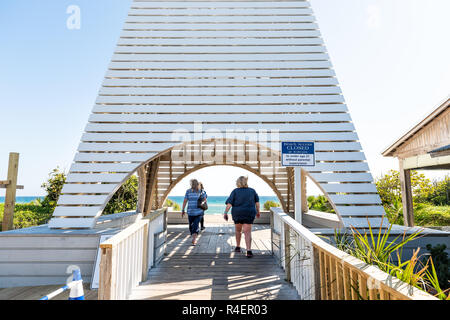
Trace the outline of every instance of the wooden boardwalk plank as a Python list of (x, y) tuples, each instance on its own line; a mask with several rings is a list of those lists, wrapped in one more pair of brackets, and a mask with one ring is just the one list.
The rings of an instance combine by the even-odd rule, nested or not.
[[(262, 225), (254, 226), (252, 234), (252, 250), (255, 256), (249, 260), (243, 253), (232, 252), (236, 244), (233, 224), (223, 224), (219, 225), (207, 225), (205, 230), (200, 233), (196, 247), (190, 245), (191, 238), (186, 226), (169, 226), (168, 241), (166, 255), (159, 265), (149, 271), (148, 280), (135, 289), (129, 299), (145, 300), (166, 299), (181, 300), (250, 299), (254, 300), (275, 299), (299, 299), (296, 291), (291, 284), (286, 281), (284, 272), (277, 264), (268, 247), (270, 243), (270, 230), (268, 226)], [(241, 246), (245, 246), (244, 234), (242, 235)]]

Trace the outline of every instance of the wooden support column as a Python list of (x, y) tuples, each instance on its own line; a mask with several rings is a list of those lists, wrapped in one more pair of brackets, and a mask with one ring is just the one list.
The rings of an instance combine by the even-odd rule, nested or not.
[(137, 170), (138, 176), (138, 195), (137, 208), (137, 212), (143, 213), (146, 195), (147, 177), (147, 165), (144, 165)]
[(302, 200), (301, 208), (301, 212), (304, 213), (308, 212), (308, 205), (307, 196), (306, 173), (304, 169), (302, 169), (301, 172), (301, 202)]
[(402, 197), (403, 213), (404, 221), (404, 225), (409, 227), (413, 227), (414, 225), (413, 198), (412, 195), (411, 180), (410, 169), (403, 169), (403, 159), (399, 159), (399, 175), (401, 187)]
[(2, 224), (2, 231), (5, 231), (13, 229), (13, 222), (15, 203), (16, 198), (17, 180), (18, 171), (19, 153), (9, 153), (9, 163), (8, 168), (7, 181), (3, 181), (1, 184), (5, 186), (6, 190), (5, 197), (4, 212)]
[(284, 253), (285, 267), (286, 279), (289, 283), (291, 280), (291, 266), (290, 264), (291, 260), (290, 233), (290, 228), (288, 224), (284, 223)]
[(301, 170), (303, 170), (299, 167), (294, 167), (294, 201), (295, 205), (294, 208), (295, 220), (302, 224), (302, 211), (303, 213), (302, 204), (303, 203), (302, 196), (302, 191), (301, 184), (302, 186)]
[(156, 192), (157, 175), (158, 173), (160, 159), (158, 158), (149, 163), (147, 171), (147, 175), (146, 192), (144, 207), (143, 214), (145, 216), (151, 212), (152, 208), (153, 202), (155, 198)]

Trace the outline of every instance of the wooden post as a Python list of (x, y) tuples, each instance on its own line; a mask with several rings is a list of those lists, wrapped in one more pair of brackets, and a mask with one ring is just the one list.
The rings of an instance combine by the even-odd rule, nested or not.
[(291, 250), (290, 245), (290, 227), (285, 222), (284, 224), (284, 252), (285, 264), (286, 280), (290, 282), (291, 280), (291, 268), (290, 263), (291, 259), (290, 250)]
[(147, 280), (148, 271), (149, 267), (148, 261), (149, 239), (149, 233), (150, 223), (144, 227), (143, 238), (143, 247), (142, 258), (143, 260), (141, 281), (143, 282)]
[(146, 196), (146, 180), (147, 176), (146, 175), (146, 171), (147, 165), (144, 165), (137, 170), (138, 176), (138, 195), (137, 208), (137, 212), (142, 213), (143, 213), (144, 209), (144, 205)]
[(101, 248), (101, 255), (100, 266), (99, 279), (98, 300), (112, 300), (114, 296), (115, 276), (113, 269), (114, 265), (115, 267), (114, 251), (112, 247), (110, 248)]
[(306, 173), (304, 169), (302, 169), (301, 172), (301, 201), (302, 201), (301, 205), (301, 209), (302, 213), (304, 213), (308, 212), (308, 205), (307, 196)]
[(322, 281), (321, 265), (320, 252), (316, 247), (311, 244), (312, 255), (312, 259), (311, 259), (314, 280), (314, 300), (321, 300), (321, 285)]
[(156, 189), (157, 177), (159, 166), (159, 158), (158, 158), (149, 163), (149, 167), (147, 171), (147, 179), (146, 192), (144, 208), (143, 213), (145, 217), (152, 209), (153, 201), (155, 197), (156, 193)]
[(294, 191), (295, 189), (294, 198), (295, 206), (294, 208), (295, 220), (302, 224), (302, 192), (301, 183), (302, 185), (301, 170), (303, 170), (299, 167), (294, 167)]
[(13, 229), (13, 222), (15, 203), (16, 197), (17, 181), (18, 167), (19, 157), (19, 153), (9, 153), (9, 163), (8, 168), (7, 183), (5, 184), (6, 188), (4, 209), (4, 213), (2, 225), (2, 231), (5, 231)]
[(404, 221), (404, 225), (410, 227), (414, 227), (414, 222), (413, 201), (412, 194), (411, 181), (410, 170), (408, 169), (405, 170), (403, 167), (403, 160), (399, 158), (399, 175), (401, 187), (402, 197), (403, 213)]
[(272, 256), (274, 254), (273, 245), (273, 241), (274, 225), (274, 216), (272, 211), (270, 209), (269, 214), (270, 222), (271, 238), (271, 252)]

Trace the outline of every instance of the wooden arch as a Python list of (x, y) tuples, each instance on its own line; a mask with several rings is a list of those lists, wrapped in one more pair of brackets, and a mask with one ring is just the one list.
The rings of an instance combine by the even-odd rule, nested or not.
[[(221, 165), (239, 167), (253, 173), (259, 177), (270, 186), (278, 198), (283, 209), (288, 212), (294, 208), (293, 197), (292, 174), (290, 168), (281, 167), (279, 152), (253, 142), (233, 139), (233, 140), (222, 139), (220, 140), (208, 140), (189, 142), (175, 146), (162, 152), (144, 164), (137, 170), (139, 178), (139, 189), (138, 210), (145, 214), (162, 206), (169, 193), (183, 178), (192, 173), (203, 168)], [(244, 154), (240, 156), (240, 161), (234, 160), (230, 162), (225, 159), (221, 161), (204, 161), (204, 153), (210, 153), (217, 154), (220, 152), (225, 158), (230, 148), (234, 150), (239, 149), (244, 150)], [(198, 160), (190, 159), (182, 161), (175, 161), (173, 155), (174, 150), (180, 150), (180, 148), (194, 148), (197, 152), (192, 156), (197, 156)], [(262, 160), (262, 154), (266, 154), (272, 152), (271, 160)], [(213, 149), (206, 148), (204, 147), (213, 144)], [(253, 152), (253, 157), (249, 154)]]
[[(287, 210), (286, 203), (276, 186), (272, 181), (268, 180), (266, 176), (260, 174), (256, 171), (250, 167), (246, 165), (235, 164), (231, 165), (227, 164), (221, 164), (221, 166), (230, 166), (242, 168), (246, 170), (255, 174), (256, 175), (269, 185), (272, 190), (275, 194), (280, 202), (281, 206), (285, 211)], [(163, 204), (174, 187), (184, 178), (190, 174), (207, 167), (220, 166), (216, 164), (202, 164), (184, 173), (177, 178), (164, 193), (160, 202), (158, 203)]]

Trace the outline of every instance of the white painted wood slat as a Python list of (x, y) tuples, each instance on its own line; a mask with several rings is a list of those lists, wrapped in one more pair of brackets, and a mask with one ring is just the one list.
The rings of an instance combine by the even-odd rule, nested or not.
[[(120, 161), (129, 162), (143, 162), (151, 159), (157, 153), (118, 153), (86, 152), (80, 152), (75, 154), (74, 161), (95, 161), (112, 162), (112, 161), (116, 162)], [(97, 151), (102, 151), (100, 150), (94, 150)]]
[(356, 228), (368, 228), (368, 224), (370, 223), (371, 227), (375, 229), (380, 227), (380, 226), (384, 227), (388, 227), (389, 223), (387, 219), (377, 218), (343, 218), (343, 223), (347, 226), (352, 226)]
[[(360, 161), (367, 160), (363, 152), (320, 152), (316, 152), (316, 160), (323, 161)], [(350, 146), (344, 145), (341, 147), (341, 143), (329, 147), (325, 146), (320, 149), (329, 150), (331, 149), (336, 150), (361, 150), (360, 144), (351, 148)], [(317, 151), (321, 151), (319, 150), (315, 149)]]
[(228, 87), (232, 86), (235, 87), (276, 86), (314, 86), (337, 85), (338, 83), (336, 78), (329, 77), (325, 78), (299, 78), (251, 79), (242, 78), (240, 79), (233, 78), (221, 79), (139, 79), (141, 78), (133, 79), (105, 79), (103, 82), (103, 88), (108, 86), (115, 87), (121, 86), (126, 87), (207, 87)]
[(108, 70), (105, 77), (112, 78), (181, 78), (196, 78), (200, 77), (205, 78), (233, 78), (240, 77), (251, 78), (264, 77), (268, 78), (273, 77), (331, 77), (335, 76), (335, 72), (330, 69), (311, 69), (307, 70), (297, 69), (275, 70), (270, 69), (266, 70), (239, 70), (237, 69), (225, 70), (150, 70)]
[(334, 163), (330, 163), (316, 162), (315, 166), (307, 169), (309, 170), (307, 171), (369, 171), (368, 163), (364, 162), (350, 162)]
[[(265, 96), (261, 95), (245, 95), (237, 96), (239, 95), (205, 96), (188, 95), (172, 96), (169, 95), (165, 96), (104, 96), (99, 95), (95, 103), (100, 104), (104, 103), (107, 104), (151, 104), (178, 104), (181, 102), (189, 104), (211, 104), (216, 102), (234, 104), (250, 103), (254, 104), (258, 103), (265, 104), (276, 103), (280, 104), (289, 103), (344, 103), (344, 98), (340, 95), (269, 95)], [(217, 120), (222, 120), (222, 118), (217, 118)]]
[(273, 61), (232, 61), (233, 57), (231, 55), (228, 61), (166, 61), (144, 62), (135, 61), (125, 62), (119, 62), (111, 61), (109, 65), (109, 69), (134, 69), (168, 69), (172, 70), (183, 69), (195, 70), (196, 69), (201, 70), (232, 69), (303, 69), (326, 68), (332, 68), (330, 61), (288, 61), (276, 60), (275, 56)]
[(231, 38), (236, 37), (243, 38), (241, 37), (250, 38), (273, 37), (285, 38), (294, 37), (298, 38), (305, 37), (320, 37), (320, 32), (316, 30), (259, 30), (255, 31), (245, 30), (228, 30), (224, 31), (218, 30), (210, 30), (202, 31), (192, 30), (168, 31), (170, 30), (156, 31), (152, 30), (148, 31), (147, 30), (141, 31), (137, 30), (129, 31), (126, 30), (121, 33), (121, 38), (207, 38), (211, 37), (218, 38)]
[(330, 199), (336, 204), (381, 204), (381, 200), (379, 195), (377, 194), (366, 194), (358, 195), (353, 194), (349, 195), (330, 195)]
[(62, 189), (61, 193), (64, 194), (77, 193), (75, 194), (82, 193), (104, 193), (108, 194), (114, 191), (114, 189), (118, 186), (116, 183), (90, 184), (81, 184), (77, 183), (79, 184), (65, 184)]
[(346, 183), (344, 184), (322, 184), (321, 187), (328, 193), (353, 193), (358, 192), (362, 193), (366, 192), (369, 193), (373, 193), (377, 192), (377, 190), (375, 184), (369, 183), (363, 183), (365, 184), (359, 183), (354, 184), (350, 183)]
[(326, 48), (321, 45), (289, 45), (285, 46), (269, 45), (224, 45), (209, 46), (205, 45), (199, 46), (160, 46), (156, 44), (152, 45), (134, 45), (138, 43), (135, 39), (123, 39), (119, 42), (123, 43), (115, 47), (115, 53), (146, 54), (156, 53), (161, 54), (173, 54), (177, 53), (190, 54), (199, 54), (210, 53), (223, 54), (227, 53), (232, 54), (236, 53), (259, 54), (296, 53), (300, 54), (307, 53), (326, 53)]
[(151, 46), (187, 46), (191, 47), (196, 46), (249, 46), (259, 46), (263, 45), (268, 46), (272, 46), (315, 45), (320, 46), (324, 44), (322, 38), (248, 38), (242, 37), (244, 38), (120, 38), (118, 41), (118, 46), (128, 45)]
[(309, 22), (305, 23), (279, 23), (275, 24), (271, 23), (237, 23), (233, 24), (213, 23), (206, 24), (204, 23), (125, 23), (123, 29), (124, 30), (239, 30), (243, 31), (248, 30), (313, 30), (318, 29), (317, 23)]
[(96, 222), (96, 218), (52, 218), (49, 222), (49, 228), (93, 228)]
[[(166, 123), (175, 122), (215, 122), (223, 123), (230, 122), (268, 122), (275, 123), (292, 122), (337, 121), (352, 121), (348, 113), (309, 114), (295, 114), (291, 113), (279, 114), (267, 114), (269, 113), (255, 115), (251, 114), (243, 114), (238, 117), (233, 114), (221, 114), (220, 116), (213, 114), (178, 114), (175, 113), (171, 114), (92, 114), (89, 118), (89, 122), (168, 122)], [(220, 130), (220, 124), (216, 127)]]
[[(227, 130), (243, 131), (246, 130), (269, 130), (279, 130), (280, 132), (291, 131), (301, 132), (334, 131), (353, 131), (355, 126), (351, 123), (335, 123), (325, 122), (323, 123), (292, 123), (276, 124), (264, 123), (256, 127), (255, 124), (246, 124), (242, 123), (238, 124), (224, 124), (220, 125), (220, 131)], [(194, 124), (172, 124), (168, 126), (165, 124), (160, 124), (118, 123), (88, 123), (85, 129), (86, 132), (156, 132), (171, 132), (183, 129), (193, 133), (194, 130)], [(213, 130), (219, 130), (217, 124), (211, 124), (205, 123), (201, 125), (202, 129), (210, 132)], [(114, 108), (103, 107), (94, 108), (94, 112), (100, 112), (102, 108), (106, 108), (105, 112), (110, 112)], [(136, 108), (129, 111), (132, 112), (139, 112)]]
[(121, 174), (108, 173), (110, 174), (104, 173), (97, 173), (93, 174), (89, 173), (82, 174), (84, 173), (69, 173), (66, 178), (66, 182), (70, 183), (71, 182), (75, 183), (76, 182), (100, 182), (119, 183), (121, 182), (126, 178), (128, 174), (120, 173)]
[(54, 211), (53, 215), (54, 217), (73, 216), (84, 216), (88, 217), (89, 216), (94, 217), (100, 214), (101, 212), (101, 206), (89, 206), (75, 207), (61, 206), (57, 206)]
[(175, 23), (179, 22), (184, 23), (197, 23), (202, 22), (225, 23), (265, 22), (315, 22), (315, 17), (308, 15), (295, 15), (291, 14), (287, 15), (280, 15), (276, 16), (272, 15), (252, 15), (249, 10), (246, 15), (238, 15), (240, 16), (232, 15), (192, 15), (170, 15), (172, 16), (164, 15), (156, 15), (152, 16), (138, 15), (129, 15), (126, 20), (126, 22), (151, 23), (166, 22)]
[(135, 1), (131, 4), (131, 8), (191, 8), (201, 8), (205, 7), (214, 8), (242, 8), (240, 7), (249, 8), (279, 8), (286, 7), (290, 8), (294, 7), (301, 8), (309, 8), (310, 6), (308, 1), (298, 0), (300, 1), (232, 1), (234, 2), (226, 1)]
[[(176, 142), (177, 137), (179, 142), (184, 142), (184, 135), (175, 135), (172, 133), (84, 133), (81, 139), (84, 142), (103, 142), (107, 141), (116, 142), (142, 142), (165, 141), (171, 141)], [(291, 139), (296, 139), (310, 141), (354, 141), (358, 139), (356, 132), (342, 132), (324, 133), (320, 132), (310, 133), (293, 133), (279, 132), (279, 141), (285, 141)], [(254, 133), (250, 132), (241, 132), (237, 131), (235, 133), (253, 135), (257, 138), (256, 131)]]
[(136, 16), (197, 16), (213, 16), (228, 15), (233, 16), (246, 15), (250, 16), (267, 15), (273, 16), (282, 15), (308, 15), (312, 14), (312, 10), (309, 8), (263, 8), (265, 7), (254, 9), (256, 8), (219, 8), (205, 7), (203, 8), (176, 8), (178, 9), (168, 8), (135, 9), (131, 8), (129, 11), (129, 17)]
[(164, 87), (147, 87), (143, 88), (139, 87), (102, 87), (99, 91), (99, 95), (111, 95), (115, 96), (120, 95), (128, 96), (132, 95), (137, 96), (166, 95), (195, 95), (200, 92), (204, 95), (256, 95), (254, 94), (271, 95), (285, 94), (296, 95), (305, 94), (309, 95), (316, 94), (341, 94), (341, 89), (336, 86), (306, 86), (302, 87), (218, 87), (220, 88), (212, 87), (172, 87), (168, 88)]
[(349, 206), (337, 205), (336, 207), (338, 210), (341, 216), (358, 216), (373, 215), (377, 215), (381, 216), (384, 215), (384, 211), (383, 207), (379, 205), (375, 206)]
[(267, 61), (313, 61), (311, 60), (320, 61), (330, 60), (328, 54), (324, 53), (280, 53), (240, 54), (185, 54), (181, 53), (167, 54), (157, 54), (153, 53), (149, 54), (120, 54), (116, 53), (113, 56), (111, 61), (118, 62), (130, 62), (159, 61), (163, 62), (172, 61)]
[(70, 169), (70, 172), (132, 172), (136, 170), (139, 165), (138, 163), (104, 163), (100, 164), (96, 163), (73, 163)]
[(372, 175), (369, 173), (310, 173), (310, 174), (316, 181), (321, 182), (360, 182), (358, 181), (367, 182), (372, 182), (373, 180)]
[(101, 206), (106, 200), (108, 197), (108, 195), (68, 195), (62, 194), (64, 195), (60, 195), (60, 199), (58, 201), (58, 205), (77, 205), (81, 204), (88, 205), (97, 205)]
[[(152, 152), (150, 153), (160, 152), (176, 146), (176, 143), (80, 143), (78, 151), (113, 151), (117, 152), (121, 151), (126, 152)], [(325, 142), (316, 142), (316, 151), (336, 151), (343, 150), (347, 151), (352, 150), (357, 151), (361, 150), (361, 145), (357, 142), (335, 142), (331, 143)], [(260, 142), (261, 146), (270, 148), (275, 151), (279, 150), (279, 141), (272, 142)], [(322, 155), (318, 152), (316, 155), (316, 160), (330, 160), (329, 154)], [(353, 156), (355, 158), (362, 158), (363, 155), (352, 154), (348, 153), (342, 157), (349, 158)], [(351, 160), (350, 158), (345, 160)]]

